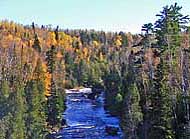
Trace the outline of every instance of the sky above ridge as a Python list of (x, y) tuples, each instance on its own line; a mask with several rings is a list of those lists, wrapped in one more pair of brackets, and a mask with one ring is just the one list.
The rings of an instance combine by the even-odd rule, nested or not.
[(136, 33), (140, 33), (142, 25), (149, 22), (154, 22), (156, 19), (155, 15), (161, 11), (163, 6), (173, 4), (176, 2), (183, 7), (182, 13), (185, 15), (190, 15), (190, 0), (128, 0), (0, 0), (0, 20), (8, 19), (8, 20), (23, 24), (30, 24), (34, 21), (37, 25), (44, 25), (51, 24), (54, 26), (58, 25), (62, 28), (75, 29), (91, 29), (109, 31), (122, 31)]

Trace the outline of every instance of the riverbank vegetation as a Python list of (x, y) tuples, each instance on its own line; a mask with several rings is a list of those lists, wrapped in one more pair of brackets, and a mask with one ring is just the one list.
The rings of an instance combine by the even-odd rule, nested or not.
[(62, 117), (61, 114), (65, 109), (65, 96), (64, 89), (72, 88), (80, 86), (105, 89), (106, 103), (105, 107), (111, 111), (114, 115), (118, 115), (121, 119), (121, 123), (125, 138), (134, 139), (188, 139), (190, 135), (189, 94), (190, 68), (189, 57), (190, 59), (189, 34), (190, 29), (187, 25), (189, 22), (189, 17), (181, 13), (182, 8), (176, 4), (165, 6), (157, 16), (155, 23), (147, 23), (142, 26), (143, 34), (134, 34), (122, 32), (117, 33), (89, 30), (63, 30), (58, 27), (54, 28), (45, 25), (39, 26), (34, 24), (26, 26), (4, 20), (0, 22), (0, 100), (0, 138), (13, 139), (40, 138), (59, 129)]

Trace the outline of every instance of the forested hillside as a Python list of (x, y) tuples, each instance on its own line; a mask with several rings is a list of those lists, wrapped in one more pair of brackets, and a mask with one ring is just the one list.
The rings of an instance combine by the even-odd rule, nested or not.
[(0, 22), (0, 139), (42, 139), (47, 135), (58, 131), (63, 125), (64, 127), (62, 114), (66, 108), (65, 101), (65, 89), (81, 87), (90, 87), (93, 89), (104, 89), (105, 93), (106, 103), (105, 108), (109, 110), (114, 115), (120, 117), (122, 130), (126, 139), (190, 139), (190, 112), (189, 107), (190, 99), (189, 95), (190, 91), (190, 56), (189, 37), (190, 28), (187, 26), (189, 22), (189, 17), (181, 13), (182, 8), (176, 4), (169, 6), (165, 6), (157, 16), (155, 23), (147, 23), (142, 26), (142, 34), (134, 34), (123, 32), (109, 32), (90, 30), (76, 30), (56, 28), (44, 25), (39, 26), (34, 23), (30, 25), (23, 25), (10, 21), (4, 20)]

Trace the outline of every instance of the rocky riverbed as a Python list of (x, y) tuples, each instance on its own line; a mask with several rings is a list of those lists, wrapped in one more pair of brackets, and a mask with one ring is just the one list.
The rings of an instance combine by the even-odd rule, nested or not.
[(64, 139), (118, 139), (122, 138), (122, 133), (119, 124), (119, 119), (110, 115), (109, 112), (105, 111), (104, 106), (104, 94), (103, 92), (94, 100), (89, 99), (86, 94), (91, 93), (91, 88), (86, 88), (88, 89), (72, 90), (67, 90), (66, 92), (67, 94), (67, 98), (66, 102), (67, 108), (63, 115), (64, 119), (66, 120), (67, 126), (60, 130), (56, 136), (57, 138)]

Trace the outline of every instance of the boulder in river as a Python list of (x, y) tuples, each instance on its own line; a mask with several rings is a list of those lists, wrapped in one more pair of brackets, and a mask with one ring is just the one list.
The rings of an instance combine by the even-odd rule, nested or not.
[(93, 87), (91, 92), (87, 94), (87, 98), (90, 99), (94, 100), (94, 99), (98, 98), (98, 96), (102, 93), (102, 89), (94, 88)]
[(117, 127), (111, 126), (107, 126), (106, 125), (105, 130), (108, 135), (114, 136), (118, 135), (119, 128)]
[(61, 122), (61, 126), (67, 126), (66, 120), (64, 119), (62, 119)]
[(88, 95), (87, 93), (87, 98), (90, 99), (94, 100), (95, 99), (98, 97), (96, 93), (89, 93)]

